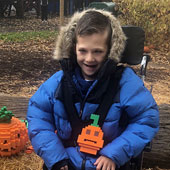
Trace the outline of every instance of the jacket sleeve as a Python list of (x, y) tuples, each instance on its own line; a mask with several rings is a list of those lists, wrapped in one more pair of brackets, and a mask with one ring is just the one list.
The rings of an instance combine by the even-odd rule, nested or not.
[(123, 131), (121, 135), (115, 139), (110, 143), (103, 148), (100, 152), (101, 155), (104, 155), (112, 159), (116, 163), (118, 167), (129, 161), (133, 157), (135, 157), (142, 152), (147, 143), (149, 143), (158, 131), (159, 127), (159, 113), (157, 105), (153, 98), (151, 94), (144, 86), (141, 80), (130, 68), (126, 68), (122, 76), (120, 83), (121, 88), (120, 91), (120, 109), (123, 109), (127, 113), (128, 119), (128, 123), (127, 128)]
[(52, 93), (50, 89), (54, 89), (49, 85), (52, 83), (54, 84), (54, 82), (50, 82), (50, 80), (46, 80), (49, 82), (43, 84), (37, 91), (30, 100), (29, 103), (27, 115), (28, 125), (28, 133), (32, 144), (35, 151), (44, 161), (49, 170), (50, 170), (55, 163), (65, 159), (68, 159), (68, 156), (62, 143), (55, 132), (55, 125), (53, 115), (53, 91)]

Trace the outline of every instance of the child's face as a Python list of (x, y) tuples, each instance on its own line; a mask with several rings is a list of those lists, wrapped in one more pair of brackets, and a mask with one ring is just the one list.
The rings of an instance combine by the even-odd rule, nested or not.
[(107, 41), (108, 35), (107, 31), (102, 32), (104, 33), (95, 33), (91, 35), (83, 36), (78, 36), (77, 39), (76, 47), (77, 61), (82, 71), (82, 73), (85, 79), (89, 80), (93, 80), (96, 78), (96, 74), (99, 70), (105, 60), (107, 56), (106, 55), (108, 50)]

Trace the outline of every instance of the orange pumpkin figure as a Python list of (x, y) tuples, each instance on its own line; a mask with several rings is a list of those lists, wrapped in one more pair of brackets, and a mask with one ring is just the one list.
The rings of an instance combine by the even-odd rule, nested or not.
[(148, 46), (144, 46), (144, 53), (150, 53), (150, 48)]
[(99, 115), (96, 115), (92, 114), (91, 117), (91, 119), (95, 119), (94, 120), (93, 124), (89, 125), (84, 128), (83, 128), (81, 133), (78, 137), (78, 138), (77, 142), (80, 147), (80, 151), (83, 152), (91, 154), (96, 155), (98, 150), (100, 150), (103, 146), (104, 142), (103, 137), (103, 133), (101, 129), (97, 124), (98, 123)]
[(6, 109), (5, 105), (0, 111), (0, 156), (10, 156), (15, 154), (23, 150), (28, 140), (28, 134), (27, 129), (25, 123), (21, 122), (18, 118), (12, 117), (13, 116), (12, 112), (6, 110)]

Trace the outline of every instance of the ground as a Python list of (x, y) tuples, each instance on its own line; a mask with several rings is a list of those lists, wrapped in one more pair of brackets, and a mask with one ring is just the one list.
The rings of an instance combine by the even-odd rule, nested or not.
[[(22, 96), (31, 97), (42, 83), (58, 70), (61, 68), (58, 62), (52, 59), (54, 49), (55, 45), (55, 39), (51, 39), (42, 41), (41, 40), (25, 42), (21, 43), (4, 43), (0, 38), (0, 94), (4, 95), (8, 94), (14, 96)], [(163, 104), (170, 104), (170, 65), (169, 44), (166, 43), (162, 45), (151, 50), (149, 54), (151, 56), (151, 60), (148, 65), (146, 78), (145, 83), (148, 89), (152, 89), (152, 93), (158, 105)], [(10, 18), (11, 19), (0, 19), (0, 32), (24, 31), (37, 30), (58, 30), (59, 26), (59, 19), (57, 18), (49, 19), (48, 24), (45, 24), (40, 21), (40, 19), (32, 18), (27, 18), (22, 20)], [(23, 159), (31, 156), (22, 156), (21, 160), (15, 159), (18, 167), (19, 162), (23, 162), (23, 167), (26, 166)], [(7, 162), (6, 158), (1, 161), (6, 163), (3, 166), (11, 164), (11, 161)], [(42, 166), (42, 161), (38, 164), (33, 164), (32, 159), (30, 165), (38, 166)], [(140, 65), (133, 68), (139, 73)], [(31, 168), (26, 167), (25, 169), (34, 169), (33, 167)], [(158, 167), (153, 170), (160, 170)], [(38, 159), (34, 153), (36, 161)], [(35, 169), (42, 169), (40, 167)]]

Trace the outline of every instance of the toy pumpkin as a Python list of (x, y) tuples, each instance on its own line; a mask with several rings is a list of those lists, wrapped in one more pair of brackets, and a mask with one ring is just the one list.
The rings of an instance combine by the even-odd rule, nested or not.
[(103, 137), (103, 133), (101, 129), (98, 125), (99, 115), (96, 115), (92, 114), (90, 118), (95, 120), (94, 121), (93, 124), (89, 125), (84, 128), (83, 128), (81, 133), (78, 137), (78, 138), (77, 142), (80, 147), (80, 151), (83, 152), (91, 154), (96, 155), (98, 150), (100, 150), (103, 146), (104, 142)]
[(150, 53), (150, 48), (148, 46), (144, 46), (144, 52), (146, 53)]
[(28, 138), (28, 134), (27, 129), (25, 125), (25, 123), (21, 122), (18, 118), (12, 117), (14, 116), (11, 111), (7, 111), (7, 109), (5, 106), (1, 108), (0, 113), (0, 156), (10, 156), (15, 154), (19, 152), (24, 149), (26, 142), (27, 144)]

